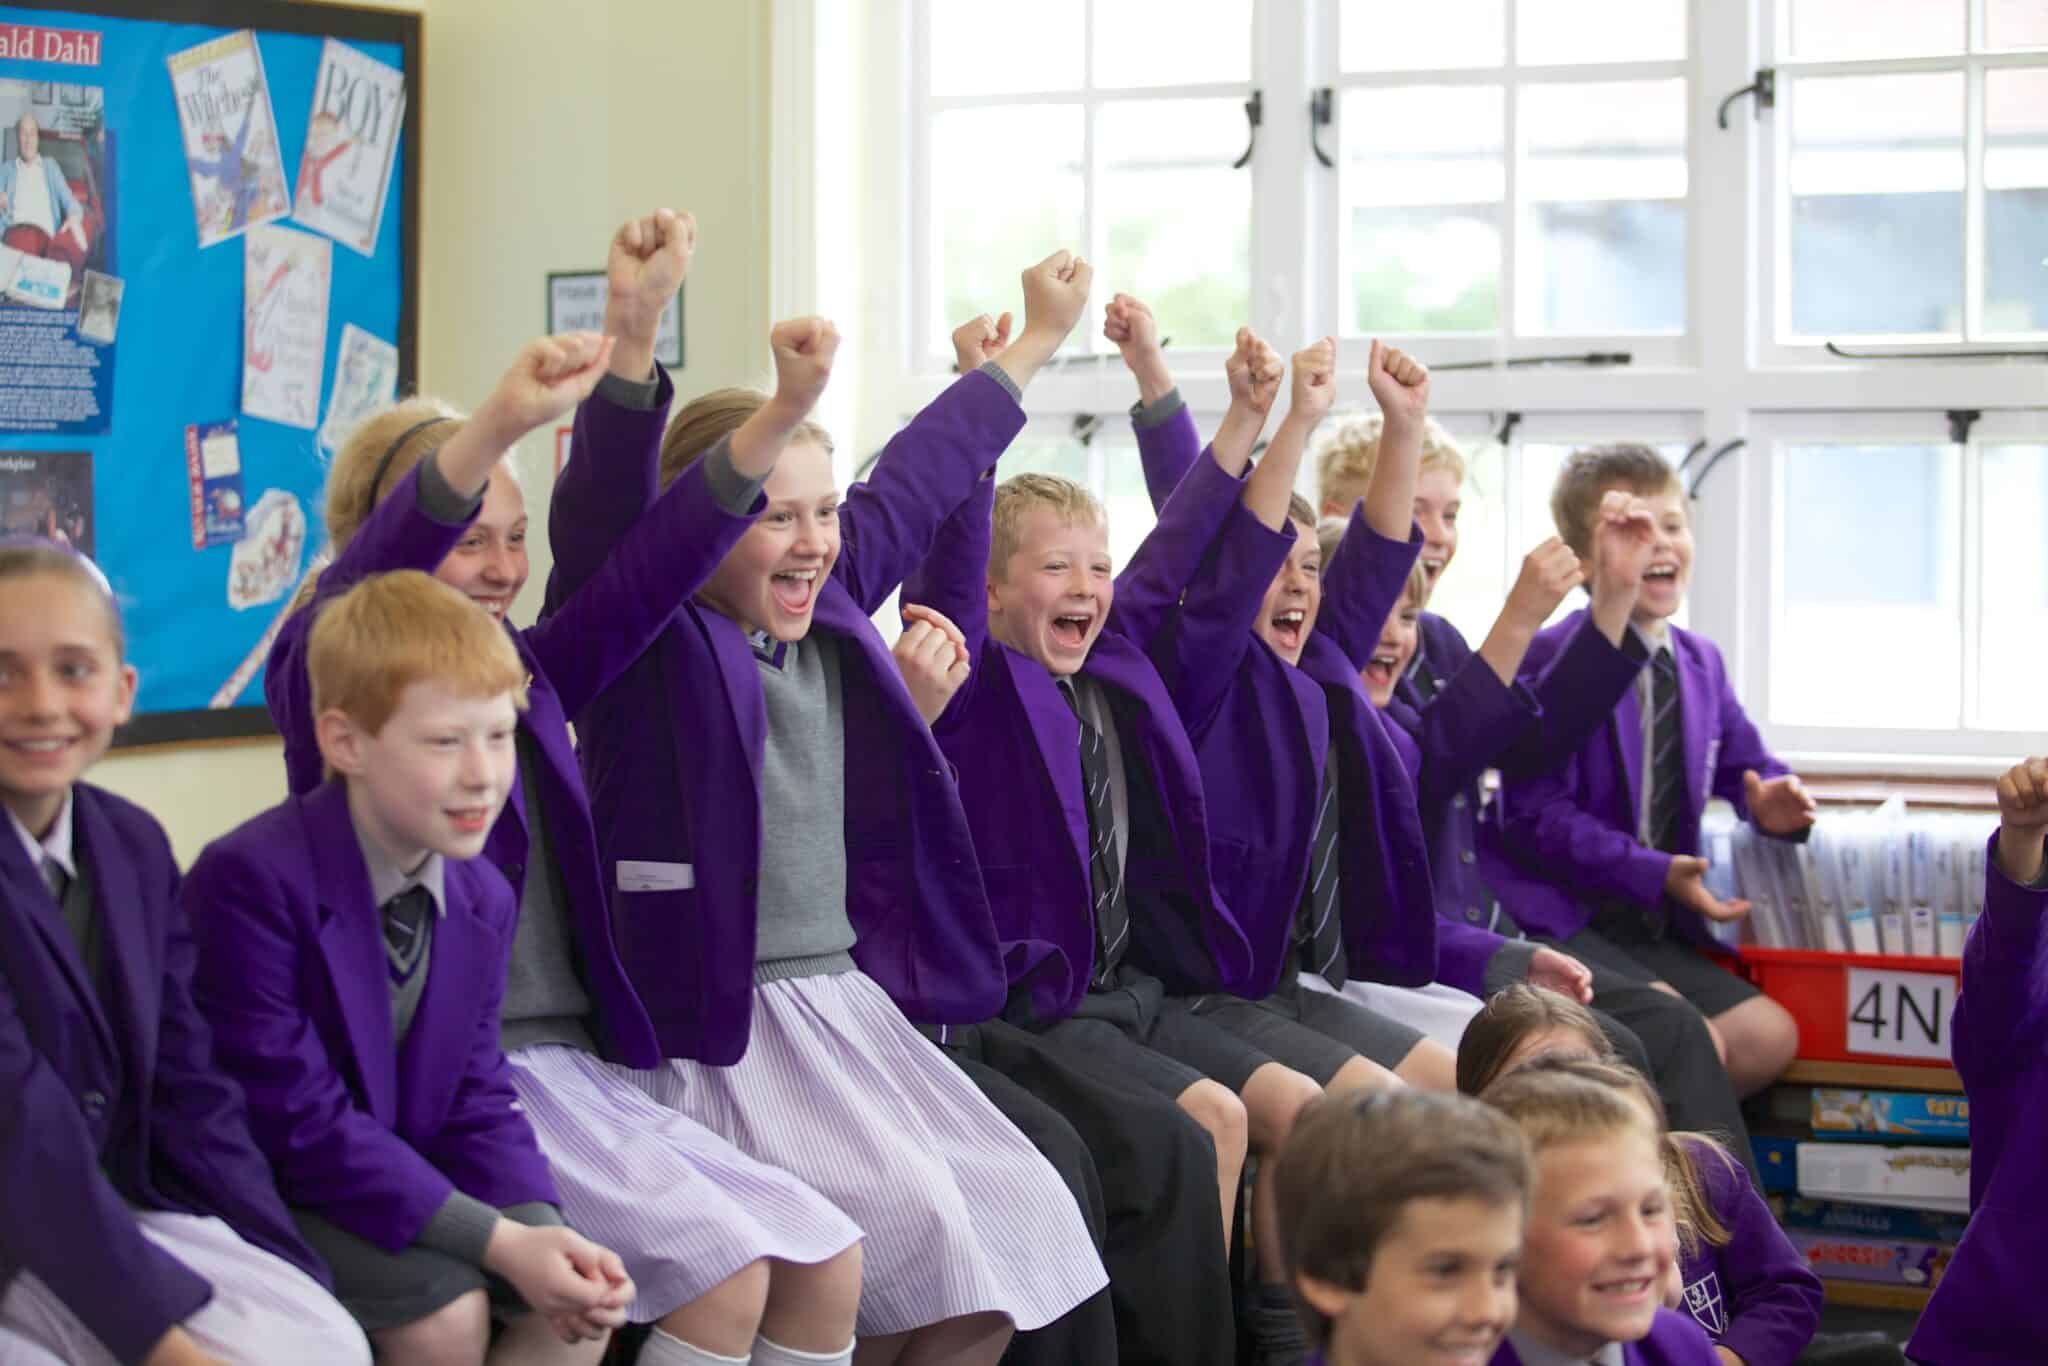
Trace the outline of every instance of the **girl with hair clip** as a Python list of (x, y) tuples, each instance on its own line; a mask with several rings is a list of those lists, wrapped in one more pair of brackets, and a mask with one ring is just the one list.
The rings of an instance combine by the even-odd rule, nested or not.
[[(646, 1094), (721, 1133), (754, 1158), (792, 1171), (854, 1216), (865, 1234), (859, 1358), (863, 1363), (994, 1363), (1013, 1332), (1045, 1326), (1107, 1283), (1075, 1201), (1045, 1160), (916, 1026), (981, 1023), (1002, 1009), (1006, 976), (955, 780), (871, 617), (924, 557), (938, 528), (976, 487), (1023, 425), (1019, 389), (1054, 353), (1085, 307), (1090, 268), (1064, 251), (1024, 272), (1024, 331), (997, 357), (957, 380), (889, 442), (867, 480), (839, 496), (826, 432), (802, 423), (766, 485), (767, 508), (657, 639), (577, 720), (624, 962), (671, 1062), (635, 1074)], [(556, 559), (545, 612), (567, 611), (659, 489), (697, 480), (720, 444), (751, 424), (801, 418), (782, 398), (724, 389), (689, 404), (672, 422), (656, 467), (560, 483), (550, 517)], [(786, 343), (829, 360), (838, 336), (817, 320)]]
[[(1664, 1158), (1678, 1239), (1678, 1257), (1673, 1277), (1665, 1286), (1666, 1305), (1690, 1315), (1710, 1335), (1722, 1362), (1762, 1366), (1791, 1366), (1814, 1341), (1822, 1299), (1821, 1284), (1780, 1228), (1740, 1165), (1715, 1138), (1698, 1133), (1666, 1132)], [(1564, 1069), (1622, 1089), (1636, 1097), (1664, 1129), (1663, 1108), (1655, 1090), (1640, 1071), (1617, 1065), (1590, 1010), (1555, 993), (1519, 985), (1490, 1000), (1468, 1029), (1459, 1057), (1459, 1089), (1479, 1095), (1499, 1079), (1526, 1068)], [(1883, 1366), (1900, 1358), (1882, 1339), (1830, 1339), (1828, 1361)]]
[(1498, 1079), (1480, 1098), (1515, 1121), (1529, 1145), (1534, 1163), (1531, 1202), (1524, 1228), (1517, 1320), (1492, 1360), (1496, 1366), (1716, 1366), (1722, 1361), (1699, 1324), (1659, 1303), (1678, 1256), (1661, 1126), (1623, 1075), (1603, 1067), (1597, 1079), (1561, 1069), (1598, 1067), (1589, 1063), (1547, 1063), (1523, 1068)]
[(525, 507), (507, 454), (514, 440), (577, 405), (569, 471), (633, 480), (633, 460), (652, 467), (673, 385), (652, 358), (659, 309), (678, 289), (695, 240), (692, 219), (666, 211), (624, 224), (610, 244), (606, 336), (574, 335), (530, 342), (484, 405), (468, 420), (429, 400), (411, 399), (364, 423), (341, 450), (330, 475), (326, 516), (333, 558), (275, 641), (264, 685), (295, 793), (322, 781), (305, 665), (311, 623), (320, 604), (371, 573), (417, 568), (455, 586), (504, 624), (531, 675), (517, 733), (518, 781), (483, 850), (521, 897), (500, 1035), (522, 1104), (542, 1144), (571, 1226), (620, 1254), (639, 1292), (628, 1317), (654, 1327), (639, 1360), (650, 1366), (846, 1361), (860, 1286), (860, 1230), (831, 1204), (787, 1173), (750, 1159), (706, 1127), (652, 1102), (630, 1079), (665, 1057), (647, 1005), (622, 967), (607, 909), (606, 877), (568, 722), (636, 658), (753, 522), (766, 478), (829, 377), (831, 354), (814, 319), (777, 325), (771, 337), (780, 381), (776, 407), (737, 428), (623, 533), (587, 583), (531, 629), (514, 628), (505, 615), (527, 579)]
[(88, 559), (41, 537), (0, 537), (0, 808), (0, 1026), (0, 1361), (12, 1366), (141, 1362), (149, 1366), (209, 1366), (289, 1360), (315, 1366), (369, 1366), (370, 1344), (328, 1290), (329, 1272), (296, 1231), (249, 1129), (244, 1093), (216, 1064), (209, 1031), (193, 1000), (194, 942), (176, 899), (180, 874), (164, 831), (147, 812), (81, 779), (131, 713), (138, 675), (124, 660), (120, 615), (105, 578)]

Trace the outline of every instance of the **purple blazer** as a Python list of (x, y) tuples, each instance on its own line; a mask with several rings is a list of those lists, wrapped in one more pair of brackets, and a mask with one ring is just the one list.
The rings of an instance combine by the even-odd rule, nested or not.
[(381, 918), (348, 809), (346, 785), (337, 780), (271, 809), (206, 847), (179, 893), (199, 941), (196, 995), (215, 1031), (221, 1063), (247, 1090), (255, 1139), (271, 1159), (287, 1203), (313, 1212), (391, 1252), (411, 1245), (434, 1212), (457, 1189), (497, 1207), (532, 1201), (560, 1204), (545, 1161), (517, 1101), (499, 1042), (499, 1014), (518, 905), (506, 881), (483, 859), (446, 864), (446, 912), (435, 923), (427, 981), (404, 1047), (395, 1049)]
[[(507, 628), (529, 673), (528, 704), (519, 724), (538, 750), (541, 798), (579, 955), (579, 967), (596, 1005), (598, 1046), (607, 1059), (636, 1068), (653, 1068), (663, 1057), (653, 1024), (620, 960), (610, 920), (598, 839), (568, 723), (660, 633), (680, 601), (700, 586), (753, 520), (725, 512), (709, 493), (701, 466), (691, 468), (641, 516), (626, 519), (607, 558), (589, 580), (531, 629)], [(383, 501), (318, 582), (313, 603), (292, 615), (274, 643), (265, 679), (266, 698), (284, 741), (292, 791), (311, 792), (322, 780), (304, 656), (313, 618), (324, 601), (372, 573), (405, 568), (432, 572), (461, 539), (467, 524), (441, 524), (419, 511), (416, 468)], [(628, 489), (651, 485), (673, 385), (663, 371), (654, 409), (628, 409), (598, 394), (578, 406), (564, 483), (612, 481)], [(483, 853), (517, 891), (522, 887), (532, 841), (523, 783), (495, 822)]]
[(130, 1206), (219, 1217), (249, 1242), (278, 1254), (327, 1284), (326, 1269), (300, 1239), (277, 1192), (269, 1166), (251, 1137), (243, 1091), (214, 1061), (211, 1033), (191, 997), (194, 943), (177, 900), (179, 873), (163, 829), (141, 807), (79, 782), (72, 787), (74, 842), (92, 876), (101, 935), (103, 992), (97, 988), (40, 874), (12, 833), (0, 830), (0, 1113), (0, 1286), (32, 1270), (119, 1361), (139, 1361), (167, 1331), (208, 1303), (212, 1285), (143, 1235)]
[(2042, 943), (2048, 924), (2048, 891), (2015, 883), (1997, 868), (1995, 834), (1987, 862), (1984, 910), (1966, 940), (1962, 962), (1962, 985), (1953, 1023), (1953, 1057), (1971, 1106), (1971, 1220), (1907, 1347), (1910, 1355), (1929, 1366), (1990, 1366), (1994, 1363), (2048, 1360), (2048, 1325), (2033, 1311), (2041, 1296), (2041, 1271), (2048, 1261), (2048, 1084), (2048, 955)]
[[(1004, 1001), (1000, 959), (965, 817), (951, 773), (870, 618), (924, 554), (937, 527), (970, 492), (1022, 427), (1023, 411), (995, 379), (978, 373), (963, 376), (892, 439), (869, 479), (850, 490), (840, 512), (843, 550), (818, 598), (812, 629), (840, 643), (845, 721), (847, 908), (857, 938), (853, 958), (913, 1020), (969, 1024), (994, 1017)], [(686, 888), (614, 891), (612, 911), (620, 952), (666, 1055), (730, 1065), (747, 1051), (756, 938), (755, 880), (763, 853), (758, 782), (766, 725), (765, 706), (751, 646), (739, 624), (694, 602), (684, 602), (649, 649), (604, 689), (577, 720), (582, 760), (606, 871), (625, 859), (674, 865)], [(653, 485), (573, 488), (564, 480), (550, 516), (556, 562), (543, 615), (550, 616), (603, 568), (624, 513), (612, 503), (643, 495)]]
[[(1339, 883), (1349, 976), (1416, 986), (1433, 978), (1435, 965), (1424, 967), (1434, 926), (1424, 913), (1433, 898), (1412, 859), (1372, 859), (1352, 849), (1412, 850), (1422, 843), (1411, 790), (1388, 728), (1351, 710), (1309, 666), (1312, 653), (1333, 673), (1320, 616), (1300, 668), (1284, 662), (1253, 629), (1267, 588), (1292, 545), (1293, 533), (1275, 534), (1248, 512), (1204, 456), (1185, 409), (1165, 423), (1137, 431), (1149, 492), (1161, 508), (1169, 495), (1228, 499), (1222, 532), (1152, 651), (1196, 742), (1206, 790), (1232, 798), (1212, 806), (1212, 846), (1218, 887), (1253, 945), (1254, 971), (1249, 995), (1265, 995), (1277, 986), (1289, 961), (1294, 921), (1307, 871), (1321, 780), (1333, 735), (1332, 707), (1350, 720), (1335, 730), (1340, 765), (1339, 806), (1344, 841)], [(1380, 538), (1356, 515), (1325, 587), (1324, 606), (1345, 630), (1403, 584), (1420, 548)]]
[[(929, 605), (953, 619), (967, 639), (973, 670), (934, 728), (957, 773), (1002, 951), (1011, 1017), (1025, 1023), (1046, 1023), (1069, 1017), (1088, 991), (1095, 948), (1089, 861), (1088, 815), (1078, 759), (1079, 723), (1044, 666), (989, 636), (986, 590), (995, 484), (985, 480), (945, 523), (919, 573), (905, 584), (904, 600)], [(1166, 627), (1183, 586), (1192, 578), (1240, 484), (1204, 462), (1230, 498), (1176, 498), (1118, 578), (1110, 619), (1081, 670), (1106, 688), (1121, 720), (1132, 812), (1125, 878), (1131, 905), (1129, 961), (1179, 993), (1244, 990), (1251, 968), (1249, 948), (1212, 878), (1209, 814), (1192, 742), (1145, 646)]]
[[(1628, 688), (1615, 708), (1564, 763), (1549, 773), (1505, 775), (1501, 799), (1501, 845), (1506, 857), (1487, 869), (1489, 880), (1518, 921), (1532, 932), (1564, 939), (1586, 926), (1597, 903), (1619, 900), (1647, 911), (1658, 908), (1672, 855), (1640, 845), (1635, 836), (1643, 763), (1640, 704), (1635, 689)], [(1679, 853), (1698, 854), (1700, 815), (1711, 796), (1726, 799), (1747, 820), (1743, 773), (1752, 768), (1767, 778), (1790, 772), (1770, 752), (1737, 699), (1718, 649), (1704, 637), (1672, 626), (1670, 634), (1680, 681), (1682, 740), (1688, 792), (1680, 815)], [(1525, 660), (1522, 674), (1540, 676), (1578, 630), (1585, 614), (1581, 611), (1537, 635)], [(1672, 929), (1703, 948), (1716, 944), (1697, 912), (1672, 907)]]
[(1720, 1248), (1701, 1242), (1692, 1255), (1681, 1257), (1685, 1302), (1683, 1308), (1716, 1342), (1739, 1355), (1748, 1366), (1790, 1366), (1809, 1344), (1819, 1324), (1823, 1296), (1821, 1282), (1780, 1227), (1740, 1164), (1716, 1152), (1694, 1149), (1694, 1163), (1710, 1207), (1732, 1238)]
[[(1649, 1334), (1641, 1340), (1623, 1345), (1623, 1360), (1630, 1366), (1719, 1366), (1720, 1360), (1703, 1330), (1687, 1316), (1659, 1307)], [(1491, 1360), (1490, 1366), (1522, 1366), (1522, 1359), (1509, 1341), (1503, 1341)]]

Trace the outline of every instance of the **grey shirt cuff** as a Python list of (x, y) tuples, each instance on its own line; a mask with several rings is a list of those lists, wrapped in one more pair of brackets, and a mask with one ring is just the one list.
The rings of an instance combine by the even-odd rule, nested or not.
[(989, 376), (1002, 386), (1015, 402), (1021, 404), (1022, 391), (1012, 377), (994, 360), (990, 360), (977, 367), (979, 372)]
[(706, 486), (719, 507), (730, 515), (743, 516), (749, 513), (764, 490), (765, 480), (748, 479), (737, 471), (733, 463), (730, 440), (729, 436), (720, 439), (701, 459), (704, 463)]
[(596, 392), (619, 406), (648, 412), (656, 407), (660, 386), (660, 370), (658, 363), (646, 381), (631, 381), (608, 371), (599, 381)]
[(1176, 386), (1149, 404), (1141, 401), (1132, 405), (1130, 415), (1134, 427), (1141, 430), (1149, 429), (1165, 424), (1186, 406)]
[(458, 1190), (452, 1192), (440, 1208), (432, 1215), (415, 1240), (417, 1244), (475, 1266), (481, 1266), (491, 1234), (501, 1216), (495, 1207)]
[(474, 517), (481, 506), (485, 490), (481, 490), (472, 498), (466, 499), (452, 488), (438, 469), (437, 453), (433, 452), (421, 461), (417, 486), (417, 506), (426, 517), (441, 524), (451, 526), (464, 524)]
[(1483, 977), (1484, 992), (1489, 996), (1507, 987), (1526, 980), (1535, 955), (1543, 946), (1535, 942), (1521, 939), (1511, 939), (1504, 943), (1488, 961)]

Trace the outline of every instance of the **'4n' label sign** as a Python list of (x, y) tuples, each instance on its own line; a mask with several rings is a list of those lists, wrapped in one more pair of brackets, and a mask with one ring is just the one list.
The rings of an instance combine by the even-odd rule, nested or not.
[(1951, 1056), (1951, 1023), (1957, 995), (1957, 980), (1953, 975), (1852, 968), (1848, 970), (1846, 1048), (1850, 1054), (1945, 1061)]

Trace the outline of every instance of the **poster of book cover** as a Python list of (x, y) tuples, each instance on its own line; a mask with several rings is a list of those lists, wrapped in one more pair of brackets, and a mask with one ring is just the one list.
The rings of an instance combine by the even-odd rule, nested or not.
[(189, 425), (184, 429), (191, 513), (192, 544), (194, 550), (239, 542), (245, 533), (242, 474), (237, 423), (231, 421)]
[(171, 55), (168, 62), (183, 138), (200, 244), (203, 249), (286, 214), (290, 207), (276, 126), (261, 56), (253, 32), (242, 30)]
[(298, 176), (293, 216), (299, 223), (329, 235), (365, 256), (374, 254), (399, 138), (405, 97), (403, 73), (329, 37), (324, 43)]
[(396, 395), (399, 355), (396, 346), (349, 323), (344, 325), (330, 400), (319, 434), (320, 449), (331, 458), (362, 420), (390, 406)]
[(332, 243), (324, 238), (271, 224), (250, 229), (245, 242), (245, 315), (242, 414), (311, 430), (318, 422), (332, 263)]
[(0, 533), (38, 535), (71, 547), (89, 558), (95, 555), (92, 486), (92, 456), (86, 452), (39, 452), (10, 450), (0, 453)]
[(104, 343), (80, 331), (86, 281), (116, 276), (113, 156), (102, 87), (0, 79), (0, 271), (0, 338), (11, 363), (0, 372), (0, 430), (96, 435), (110, 430), (114, 355), (109, 332)]

